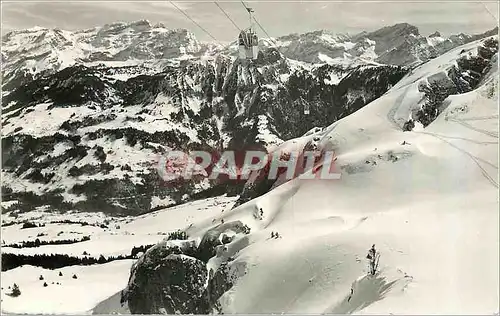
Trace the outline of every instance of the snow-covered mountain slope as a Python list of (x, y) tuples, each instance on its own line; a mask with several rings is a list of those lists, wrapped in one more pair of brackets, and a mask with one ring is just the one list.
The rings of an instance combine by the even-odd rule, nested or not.
[(354, 35), (340, 34), (335, 35), (331, 32), (323, 30), (300, 34), (295, 34), (279, 37), (273, 40), (263, 39), (261, 46), (279, 47), (285, 56), (298, 60), (317, 63), (327, 63), (347, 67), (354, 65), (382, 63), (386, 64), (410, 66), (424, 62), (436, 57), (460, 45), (499, 33), (497, 28), (481, 34), (474, 35), (460, 34), (451, 36), (447, 38), (436, 32), (428, 36), (421, 35), (417, 27), (406, 23), (400, 23), (382, 28), (371, 32), (362, 32)]
[(196, 39), (193, 34), (184, 29), (168, 29), (163, 24), (152, 25), (146, 20), (130, 23), (115, 23), (91, 29), (73, 32), (56, 29), (37, 28), (8, 32), (2, 39), (3, 69), (4, 83), (15, 77), (35, 77), (41, 73), (52, 73), (76, 64), (103, 61), (128, 62), (135, 65), (140, 61), (160, 58), (165, 59), (178, 57), (188, 54), (199, 54), (204, 48)]
[[(98, 210), (115, 213), (135, 214), (183, 202), (216, 184), (204, 180), (184, 182), (177, 186), (165, 186), (156, 169), (161, 156), (170, 149), (199, 150), (241, 149), (256, 144), (264, 149), (278, 145), (284, 140), (300, 136), (315, 126), (324, 126), (355, 111), (384, 93), (408, 72), (408, 68), (385, 65), (360, 66), (347, 70), (330, 65), (312, 65), (284, 58), (275, 49), (263, 50), (256, 63), (246, 64), (225, 55), (219, 55), (213, 58), (198, 57), (180, 62), (170, 59), (137, 65), (95, 64), (69, 66), (53, 74), (46, 74), (33, 80), (10, 81), (4, 91), (2, 117), (3, 133), (2, 144), (4, 188), (3, 199), (20, 203), (11, 205), (11, 209), (31, 210), (36, 207), (46, 205), (57, 210)], [(239, 188), (225, 188), (223, 192), (239, 193)], [(307, 106), (311, 112), (307, 115), (303, 114)]]
[[(160, 67), (169, 59), (183, 60), (203, 56), (210, 58), (216, 53), (236, 56), (237, 50), (236, 42), (226, 47), (198, 41), (192, 33), (185, 29), (170, 29), (161, 23), (153, 25), (146, 20), (132, 22), (119, 22), (80, 31), (69, 31), (36, 27), (31, 29), (11, 31), (2, 37), (2, 68), (3, 86), (8, 87), (17, 83), (55, 72), (74, 65), (92, 65), (103, 63), (109, 66), (137, 66), (146, 69)], [(429, 60), (457, 46), (497, 33), (497, 29), (475, 35), (459, 34), (444, 38), (437, 32), (427, 37), (421, 35), (415, 26), (405, 23), (400, 23), (370, 32), (363, 32), (355, 35), (337, 34), (323, 30), (300, 34), (292, 34), (272, 39), (262, 38), (260, 42), (261, 49), (276, 48), (288, 58), (312, 63), (333, 64), (345, 70), (354, 66), (384, 64), (406, 66)]]
[[(412, 75), (405, 78), (397, 83), (395, 87), (405, 86), (409, 90), (408, 94), (397, 100), (395, 106), (390, 110), (389, 118), (397, 128), (407, 131), (417, 128), (425, 127), (432, 123), (448, 105), (447, 96), (469, 92), (476, 88), (484, 79), (486, 75), (495, 65), (494, 57), (498, 50), (498, 40), (494, 37), (489, 37), (485, 39), (461, 46), (447, 54), (428, 62), (425, 67), (421, 67), (411, 70), (422, 77), (418, 81), (417, 89), (411, 89), (415, 83)], [(321, 129), (314, 129), (305, 137), (288, 141), (277, 147), (276, 151), (281, 151), (281, 155), (292, 150), (286, 148), (292, 143), (301, 144), (293, 146), (295, 152), (320, 148), (317, 141), (320, 139)], [(273, 181), (262, 181), (248, 180), (236, 205), (262, 194), (286, 181), (282, 180)], [(265, 178), (265, 174), (270, 169), (262, 169), (257, 179)]]
[[(408, 117), (422, 92), (418, 90), (420, 82), (452, 63), (462, 49), (478, 48), (478, 41), (456, 49), (421, 66), (386, 94), (361, 109), (326, 128), (318, 146), (336, 150), (338, 167), (342, 172), (341, 180), (292, 180), (259, 197), (217, 217), (185, 228), (188, 235), (204, 248), (210, 238), (231, 238), (216, 248), (214, 257), (207, 261), (207, 268), (215, 271), (206, 289), (185, 287), (174, 290), (175, 280), (165, 279), (161, 286), (145, 285), (142, 275), (148, 271), (156, 278), (152, 268), (168, 261), (187, 277), (203, 265), (203, 258), (186, 261), (174, 254), (164, 258), (159, 251), (165, 248), (165, 243), (145, 253), (148, 264), (139, 262), (133, 269), (125, 297), (133, 313), (184, 310), (173, 297), (171, 306), (158, 299), (147, 306), (137, 304), (141, 291), (185, 294), (191, 291), (216, 291), (205, 302), (209, 309), (215, 297), (224, 313), (288, 313), (435, 314), (460, 313), (491, 314), (498, 311), (499, 220), (498, 213), (498, 52), (491, 58), (494, 64), (474, 91), (446, 97), (446, 106), (432, 123), (423, 129), (403, 132), (394, 115)], [(373, 277), (367, 275), (366, 252), (373, 243), (381, 253), (379, 272)], [(239, 233), (237, 227), (247, 225), (250, 232)], [(230, 288), (219, 287), (225, 275)], [(253, 215), (260, 207), (263, 211), (262, 219)], [(279, 238), (270, 238), (271, 232), (279, 232)], [(191, 251), (187, 244), (182, 253)]]
[[(2, 272), (2, 313), (13, 314), (89, 314), (89, 310), (101, 301), (119, 291), (126, 285), (128, 274), (134, 260), (128, 260), (114, 261), (100, 265), (84, 266), (70, 266), (59, 269), (52, 270), (31, 266), (25, 266), (6, 272)], [(6, 295), (10, 290), (14, 283), (19, 286), (21, 293), (19, 297), (13, 298)], [(38, 280), (41, 274), (45, 280)], [(72, 279), (73, 275), (77, 275), (77, 279)], [(43, 287), (44, 281), (49, 286)], [(63, 276), (58, 276), (60, 271)]]
[[(37, 211), (22, 213), (9, 212), (3, 215), (4, 222), (12, 222), (17, 224), (2, 227), (2, 253), (26, 255), (47, 254), (58, 254), (76, 257), (84, 257), (83, 253), (97, 258), (101, 255), (107, 256), (129, 255), (132, 248), (156, 243), (164, 239), (167, 234), (185, 226), (216, 216), (222, 211), (229, 210), (234, 203), (236, 197), (217, 197), (190, 202), (164, 210), (149, 213), (141, 216), (111, 217), (101, 213), (85, 213), (53, 214), (47, 211), (43, 212)], [(7, 245), (18, 244), (35, 240), (48, 241), (79, 239), (84, 236), (89, 236), (90, 240), (71, 244), (61, 245), (56, 244), (22, 248), (6, 247)], [(26, 221), (43, 225), (45, 226), (26, 229), (20, 229)], [(73, 223), (63, 223), (70, 219)], [(82, 222), (90, 224), (82, 227)]]
[[(125, 292), (114, 294), (125, 285), (131, 261), (119, 261), (103, 267), (102, 272), (116, 271), (115, 275), (101, 276), (101, 265), (63, 268), (65, 277), (76, 272), (95, 289), (101, 279), (113, 285), (98, 289), (78, 305), (63, 305), (67, 295), (85, 295), (85, 282), (64, 279), (56, 297), (38, 292), (45, 289), (36, 276), (43, 273), (55, 278), (54, 272), (25, 266), (2, 272), (2, 288), (18, 281), (23, 292), (18, 298), (2, 295), (2, 308), (8, 312), (88, 312), (92, 305), (110, 295), (95, 308), (102, 313), (114, 311), (186, 313), (258, 313), (262, 312), (291, 313), (497, 313), (498, 287), (498, 38), (492, 42), (474, 41), (453, 49), (413, 69), (375, 63), (345, 69), (337, 64), (313, 65), (283, 57), (272, 49), (265, 50), (253, 66), (244, 65), (227, 56), (167, 59), (132, 64), (133, 57), (125, 62), (90, 62), (48, 71), (33, 80), (22, 76), (9, 82), (4, 92), (2, 154), (2, 209), (19, 223), (1, 228), (10, 243), (36, 239), (51, 240), (88, 234), (92, 239), (69, 245), (48, 245), (22, 249), (10, 248), (8, 252), (27, 255), (53, 253), (83, 256), (83, 251), (106, 255), (127, 254), (133, 246), (160, 241), (163, 234), (183, 227), (190, 240), (163, 241), (149, 250), (133, 265)], [(230, 211), (235, 198), (223, 198), (223, 205), (212, 200), (178, 206), (133, 218), (110, 219), (110, 227), (81, 227), (71, 224), (49, 223), (44, 227), (21, 229), (21, 221), (40, 214), (22, 213), (43, 206), (50, 211), (71, 209), (134, 214), (182, 202), (213, 184), (188, 183), (182, 188), (161, 187), (155, 168), (155, 159), (169, 149), (178, 147), (188, 150), (219, 146), (232, 148), (254, 142), (278, 150), (301, 150), (310, 145), (336, 151), (341, 180), (296, 180), (276, 183)], [(397, 37), (383, 40), (386, 28), (370, 34), (379, 55), (407, 42)], [(365, 251), (374, 243), (381, 254), (380, 271), (375, 277), (366, 277)], [(312, 115), (304, 119), (304, 104), (310, 105)], [(56, 219), (79, 216), (73, 213), (56, 215)], [(270, 239), (271, 232), (279, 232), (280, 238)], [(45, 221), (51, 217), (44, 213), (37, 221)]]
[[(147, 233), (183, 228), (200, 246), (210, 230), (223, 240), (230, 236), (206, 264), (206, 268), (216, 271), (207, 286), (225, 313), (268, 313), (441, 314), (452, 313), (491, 314), (498, 311), (498, 199), (498, 53), (492, 59), (494, 64), (475, 90), (446, 98), (446, 107), (430, 125), (403, 132), (401, 128), (414, 109), (419, 107), (419, 84), (454, 63), (461, 50), (475, 50), (481, 43), (471, 43), (420, 66), (380, 98), (323, 130), (313, 129), (306, 136), (282, 145), (284, 149), (303, 145), (305, 140), (319, 136), (318, 146), (333, 148), (338, 152), (337, 168), (343, 172), (340, 180), (292, 180), (263, 195), (230, 211), (234, 199), (207, 200), (155, 212), (136, 218), (111, 219), (110, 227), (120, 223), (121, 229), (94, 233), (99, 241), (104, 235), (134, 233), (138, 238), (128, 246), (150, 241)], [(11, 313), (81, 313), (93, 310), (99, 313), (130, 312), (121, 290), (126, 283), (131, 259), (92, 266), (74, 266), (50, 271), (25, 265), (2, 273), (2, 288), (19, 284), (22, 294), (16, 298), (2, 294), (2, 310)], [(145, 255), (155, 267), (171, 261), (181, 276), (192, 270), (193, 265), (205, 265), (187, 256), (154, 256), (149, 250)], [(9, 221), (30, 219), (45, 222), (62, 218), (101, 222), (101, 214), (94, 220), (82, 214), (51, 215), (20, 213), (8, 215)], [(187, 287), (185, 280), (177, 287), (167, 278), (158, 286), (172, 294), (175, 303), (187, 289), (196, 291), (180, 302), (188, 303), (205, 288)], [(374, 277), (367, 277), (366, 251), (373, 243), (380, 252), (380, 272)], [(122, 251), (123, 243), (87, 243), (87, 252), (117, 253)], [(32, 240), (39, 232), (77, 231), (72, 225), (56, 227), (33, 228)], [(9, 241), (27, 239), (9, 226), (2, 228), (2, 236), (9, 236)], [(63, 247), (41, 246), (45, 252), (65, 253)], [(248, 226), (249, 233), (239, 233), (235, 226), (238, 222)], [(67, 304), (68, 297), (85, 296), (78, 304)], [(256, 208), (264, 209), (262, 220), (254, 217)], [(48, 287), (44, 288), (38, 278), (41, 273), (48, 282)], [(271, 232), (279, 232), (280, 238), (270, 239)], [(98, 280), (107, 282), (107, 287), (98, 287)], [(151, 279), (156, 278), (155, 271), (149, 270)], [(150, 293), (154, 292), (155, 283), (150, 283)], [(160, 304), (149, 307), (163, 310)], [(69, 278), (75, 272), (78, 280)]]
[[(91, 256), (97, 258), (102, 255), (105, 257), (130, 254), (133, 248), (154, 244), (164, 239), (167, 234), (194, 223), (218, 216), (221, 212), (230, 210), (236, 198), (222, 196), (197, 201), (135, 217), (114, 217), (101, 213), (89, 213), (79, 212), (59, 214), (46, 210), (34, 211), (25, 213), (11, 212), (2, 215), (2, 257), (3, 267), (12, 263), (5, 260), (5, 254), (15, 254), (27, 256), (42, 255), (67, 255), (80, 258)], [(57, 314), (89, 314), (97, 304), (123, 289), (127, 282), (131, 267), (136, 259), (126, 259), (106, 263), (86, 266), (73, 265), (55, 269), (47, 269), (37, 266), (25, 265), (1, 272), (1, 287), (2, 313)], [(89, 236), (91, 240), (62, 245), (43, 245), (39, 247), (19, 248), (7, 247), (9, 245), (38, 240), (52, 242), (59, 240), (78, 239), (83, 236)], [(17, 297), (8, 296), (14, 283), (20, 287), (21, 295)], [(27, 222), (44, 226), (20, 229)], [(45, 279), (39, 280), (40, 274)], [(58, 277), (59, 271), (64, 275)], [(71, 277), (76, 273), (77, 279)], [(49, 286), (43, 287), (45, 281)], [(106, 305), (98, 308), (110, 307)], [(81, 298), (75, 302), (76, 297)]]

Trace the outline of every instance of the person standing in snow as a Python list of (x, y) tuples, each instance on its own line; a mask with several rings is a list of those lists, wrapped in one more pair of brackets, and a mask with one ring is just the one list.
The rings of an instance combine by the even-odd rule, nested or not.
[(256, 204), (255, 208), (254, 213), (253, 215), (255, 219), (262, 220), (263, 218), (263, 209), (258, 207)]
[(349, 296), (347, 302), (350, 302), (351, 299), (353, 294), (353, 289), (351, 286), (351, 291)]
[(367, 257), (366, 257), (369, 261), (370, 270), (370, 274), (374, 275), (376, 271), (375, 272), (376, 268), (377, 254), (375, 247), (375, 244), (373, 244), (371, 248), (368, 251)]

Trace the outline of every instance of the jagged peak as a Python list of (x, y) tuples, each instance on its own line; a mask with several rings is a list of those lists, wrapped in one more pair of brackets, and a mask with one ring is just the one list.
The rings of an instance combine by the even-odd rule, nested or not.
[(441, 33), (439, 31), (435, 31), (435, 32), (429, 35), (430, 38), (437, 37), (441, 37)]
[(416, 31), (416, 34), (414, 35), (419, 35), (419, 32), (418, 27), (415, 26), (411, 24), (405, 22), (403, 23), (397, 23), (391, 26), (389, 26), (389, 28), (400, 29), (404, 29), (412, 31)]
[(277, 39), (285, 41), (290, 40), (298, 40), (302, 38), (315, 38), (320, 37), (325, 35), (329, 36), (333, 39), (339, 40), (341, 41), (348, 40), (352, 37), (348, 34), (344, 33), (335, 33), (330, 30), (321, 29), (319, 30), (310, 31), (303, 33), (291, 33), (283, 36), (279, 36)]
[(133, 22), (127, 21), (119, 21), (111, 23), (106, 24), (100, 28), (100, 32), (118, 31), (130, 28), (136, 31), (145, 31), (151, 29), (152, 27), (151, 23), (147, 20), (145, 19), (141, 19), (143, 20), (131, 21)]
[(18, 29), (12, 30), (8, 32), (2, 36), (2, 41), (6, 41), (7, 40), (11, 37), (15, 35), (22, 34), (26, 34), (44, 31), (48, 31), (50, 29), (38, 26), (33, 27), (24, 29)]
[(320, 36), (325, 34), (332, 35), (332, 33), (330, 31), (322, 29), (318, 30), (316, 30), (307, 32), (302, 35), (306, 36), (311, 35)]
[[(176, 33), (182, 34), (192, 39), (196, 39), (195, 34), (189, 30), (185, 28), (171, 28), (167, 27), (164, 23), (159, 22), (159, 23), (152, 24), (149, 20), (144, 19), (131, 22), (125, 22), (121, 21), (107, 24), (97, 29), (99, 33), (106, 33), (110, 32), (112, 33), (117, 32), (117, 33), (128, 29), (132, 29), (136, 32), (159, 31), (161, 32)], [(93, 31), (90, 29), (86, 31)]]
[(151, 27), (151, 24), (149, 20), (145, 19), (140, 19), (142, 20), (138, 20), (130, 23), (130, 25), (139, 26), (147, 26)]
[(167, 25), (162, 22), (158, 22), (156, 23), (151, 27), (156, 28), (163, 28), (168, 29)]
[(498, 35), (498, 33), (499, 29), (497, 25), (497, 27), (493, 28), (482, 33), (473, 35), (474, 38), (482, 38), (491, 36)]
[(389, 26), (383, 27), (375, 31), (366, 34), (366, 36), (371, 37), (377, 37), (389, 35), (391, 36), (396, 35), (408, 35), (412, 34), (418, 36), (420, 35), (419, 29), (415, 26), (405, 22), (406, 23), (399, 23)]

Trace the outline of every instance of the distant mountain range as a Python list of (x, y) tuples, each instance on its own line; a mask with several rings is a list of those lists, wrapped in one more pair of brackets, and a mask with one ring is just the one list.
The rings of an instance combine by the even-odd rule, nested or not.
[[(183, 29), (169, 29), (163, 24), (152, 25), (145, 20), (132, 23), (115, 23), (92, 29), (72, 32), (56, 29), (36, 28), (11, 32), (2, 37), (2, 121), (3, 201), (11, 201), (8, 209), (28, 210), (46, 206), (58, 210), (98, 210), (111, 213), (136, 214), (179, 203), (200, 196), (227, 192), (239, 194), (242, 186), (228, 187), (207, 180), (186, 182), (174, 187), (162, 185), (155, 168), (160, 155), (173, 148), (198, 149), (242, 148), (247, 145), (258, 145), (271, 150), (286, 140), (302, 136), (313, 128), (326, 126), (356, 111), (385, 93), (414, 67), (456, 47), (497, 33), (496, 29), (477, 35), (458, 34), (445, 39), (436, 33), (428, 37), (421, 36), (416, 27), (404, 23), (354, 35), (334, 35), (325, 31), (320, 31), (260, 40), (261, 51), (255, 63), (243, 63), (235, 58), (236, 46), (223, 47), (198, 41), (192, 33)], [(305, 107), (310, 108), (310, 114), (305, 114)]]

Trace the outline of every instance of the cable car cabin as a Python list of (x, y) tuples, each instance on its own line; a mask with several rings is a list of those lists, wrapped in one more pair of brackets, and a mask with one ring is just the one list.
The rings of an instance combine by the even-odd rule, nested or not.
[(258, 38), (256, 34), (250, 29), (248, 30), (244, 30), (240, 32), (238, 40), (239, 48), (239, 59), (253, 60), (257, 59), (259, 50), (258, 47)]
[(304, 113), (305, 115), (309, 115), (310, 113), (310, 107), (309, 103), (306, 103), (304, 106)]

